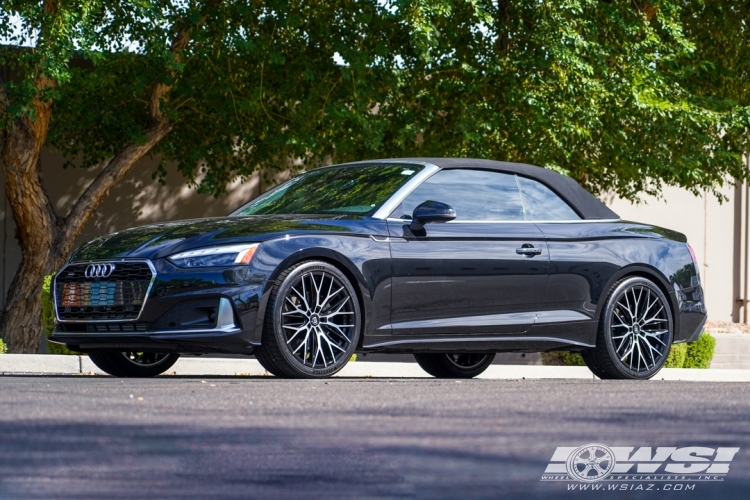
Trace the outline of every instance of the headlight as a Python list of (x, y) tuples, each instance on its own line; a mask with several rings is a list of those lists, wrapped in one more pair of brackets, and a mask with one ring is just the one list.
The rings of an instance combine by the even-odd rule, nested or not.
[(185, 268), (240, 265), (248, 265), (251, 261), (253, 256), (259, 245), (260, 244), (245, 244), (222, 246), (198, 249), (179, 253), (168, 257), (168, 259), (176, 265)]

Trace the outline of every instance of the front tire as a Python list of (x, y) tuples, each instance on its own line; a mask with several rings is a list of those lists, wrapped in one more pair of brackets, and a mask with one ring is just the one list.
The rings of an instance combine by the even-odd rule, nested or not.
[(437, 378), (472, 378), (477, 376), (484, 372), (494, 360), (495, 354), (482, 354), (428, 353), (415, 353), (414, 356), (417, 362), (424, 371)]
[(113, 376), (120, 377), (153, 377), (163, 373), (173, 366), (180, 356), (178, 353), (157, 353), (135, 352), (98, 352), (94, 353), (90, 353), (89, 357), (94, 364), (105, 372)]
[(345, 275), (335, 266), (323, 261), (305, 261), (289, 268), (280, 274), (273, 287), (267, 307), (260, 348), (256, 352), (256, 358), (267, 371), (279, 377), (290, 378), (323, 378), (332, 376), (344, 367), (356, 349), (360, 334), (362, 321), (359, 302), (354, 287)]
[(669, 353), (673, 338), (673, 320), (671, 310), (666, 296), (652, 281), (641, 277), (629, 277), (617, 282), (610, 293), (601, 316), (597, 338), (596, 347), (582, 352), (582, 357), (592, 372), (601, 379), (621, 379), (644, 380), (650, 379), (663, 367)]

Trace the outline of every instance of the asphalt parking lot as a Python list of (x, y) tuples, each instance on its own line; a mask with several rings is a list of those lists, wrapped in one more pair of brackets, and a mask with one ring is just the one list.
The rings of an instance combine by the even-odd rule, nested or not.
[[(0, 378), (0, 498), (338, 498), (593, 498), (746, 498), (750, 489), (750, 383), (554, 381), (336, 379), (327, 381), (290, 381), (271, 378), (198, 378), (164, 377), (142, 381), (80, 376), (54, 377), (8, 376)], [(556, 447), (601, 443), (611, 446), (740, 447), (724, 481), (697, 483), (692, 491), (665, 492), (663, 481), (648, 491), (569, 492), (566, 482), (544, 482), (540, 479)]]

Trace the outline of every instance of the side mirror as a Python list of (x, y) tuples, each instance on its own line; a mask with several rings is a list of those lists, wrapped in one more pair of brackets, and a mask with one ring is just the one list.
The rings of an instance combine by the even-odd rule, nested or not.
[(422, 203), (415, 208), (413, 212), (413, 221), (409, 227), (413, 230), (419, 230), (423, 229), (424, 225), (428, 223), (444, 223), (455, 219), (457, 215), (455, 209), (449, 205), (435, 201), (429, 200)]

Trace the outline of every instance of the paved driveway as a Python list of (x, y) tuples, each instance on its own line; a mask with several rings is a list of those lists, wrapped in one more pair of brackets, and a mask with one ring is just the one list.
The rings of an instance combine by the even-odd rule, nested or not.
[[(318, 381), (285, 381), (269, 377), (208, 379), (169, 377), (147, 380), (127, 380), (102, 377), (0, 377), (0, 498), (201, 498), (423, 498), (427, 499), (512, 498), (747, 498), (750, 487), (750, 383), (552, 381), (514, 381), (484, 380), (463, 381), (366, 379)], [(608, 491), (604, 494), (568, 490), (572, 483), (539, 481), (557, 446), (576, 446), (593, 442), (616, 446), (670, 446), (741, 447), (724, 482), (697, 483), (693, 491)]]

